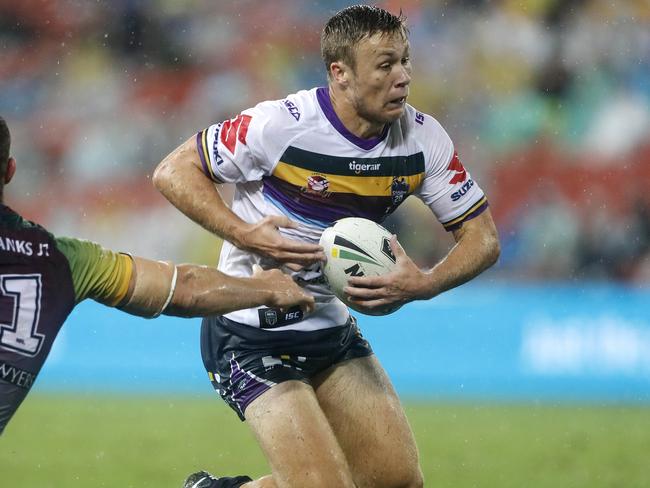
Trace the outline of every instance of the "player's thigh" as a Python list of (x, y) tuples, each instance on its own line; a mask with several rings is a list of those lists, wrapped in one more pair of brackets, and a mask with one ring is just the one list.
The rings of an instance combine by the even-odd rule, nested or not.
[(318, 376), (314, 383), (318, 400), (346, 456), (358, 487), (413, 487), (422, 486), (422, 478), (415, 439), (399, 400), (389, 379), (374, 355), (350, 360), (339, 364)]
[(251, 402), (245, 411), (246, 419), (258, 441), (271, 467), (274, 480), (278, 487), (354, 487), (352, 475), (344, 454), (324, 414), (319, 405), (312, 387), (300, 381), (291, 380), (281, 383), (271, 388)]

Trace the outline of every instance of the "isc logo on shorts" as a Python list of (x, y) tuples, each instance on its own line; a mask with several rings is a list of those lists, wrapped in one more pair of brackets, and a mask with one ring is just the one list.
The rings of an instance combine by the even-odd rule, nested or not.
[(264, 308), (258, 310), (260, 328), (267, 328), (265, 329), (281, 327), (292, 324), (302, 320), (304, 315), (300, 307), (292, 307), (286, 312), (282, 312), (278, 309)]

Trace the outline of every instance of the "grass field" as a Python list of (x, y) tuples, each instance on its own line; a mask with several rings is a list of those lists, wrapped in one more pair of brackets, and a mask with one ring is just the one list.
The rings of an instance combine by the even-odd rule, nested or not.
[[(218, 473), (261, 475), (267, 472), (266, 463), (246, 427), (216, 398), (201, 396), (186, 398), (80, 396), (76, 398), (35, 394), (28, 398), (0, 439), (0, 485), (4, 488), (92, 487), (177, 488), (189, 472), (202, 468)], [(411, 401), (406, 407), (419, 444), (427, 487), (576, 488), (614, 487), (625, 488), (650, 487), (650, 409), (641, 407), (495, 406), (415, 403)]]

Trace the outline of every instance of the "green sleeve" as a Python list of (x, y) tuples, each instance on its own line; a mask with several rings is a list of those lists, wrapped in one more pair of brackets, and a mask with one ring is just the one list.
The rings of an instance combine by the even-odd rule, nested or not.
[(63, 253), (69, 262), (74, 288), (77, 303), (87, 298), (93, 299), (110, 306), (114, 306), (120, 303), (127, 292), (132, 273), (132, 260), (130, 256), (112, 251), (104, 248), (98, 244), (90, 241), (64, 237), (56, 237), (57, 248)]

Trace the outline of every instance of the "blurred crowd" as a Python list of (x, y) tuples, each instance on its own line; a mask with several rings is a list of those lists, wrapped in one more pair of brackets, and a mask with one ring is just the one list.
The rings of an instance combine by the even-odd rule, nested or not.
[[(351, 2), (293, 0), (218, 2), (207, 0), (48, 0), (0, 0), (0, 112), (14, 129), (14, 153), (19, 159), (19, 176), (7, 192), (8, 203), (57, 232), (89, 238), (126, 251), (160, 257), (214, 263), (219, 241), (186, 220), (153, 190), (150, 180), (153, 169), (168, 152), (208, 124), (228, 118), (261, 100), (279, 98), (298, 89), (326, 84), (319, 52), (319, 32), (328, 16)], [(522, 279), (587, 279), (650, 282), (650, 57), (650, 3), (646, 0), (392, 0), (378, 3), (397, 13), (401, 8), (409, 21), (414, 69), (410, 103), (437, 118), (448, 129), (462, 159), (488, 195), (503, 241), (502, 260), (489, 276)], [(424, 207), (411, 201), (387, 222), (419, 264), (432, 265), (453, 243)]]

